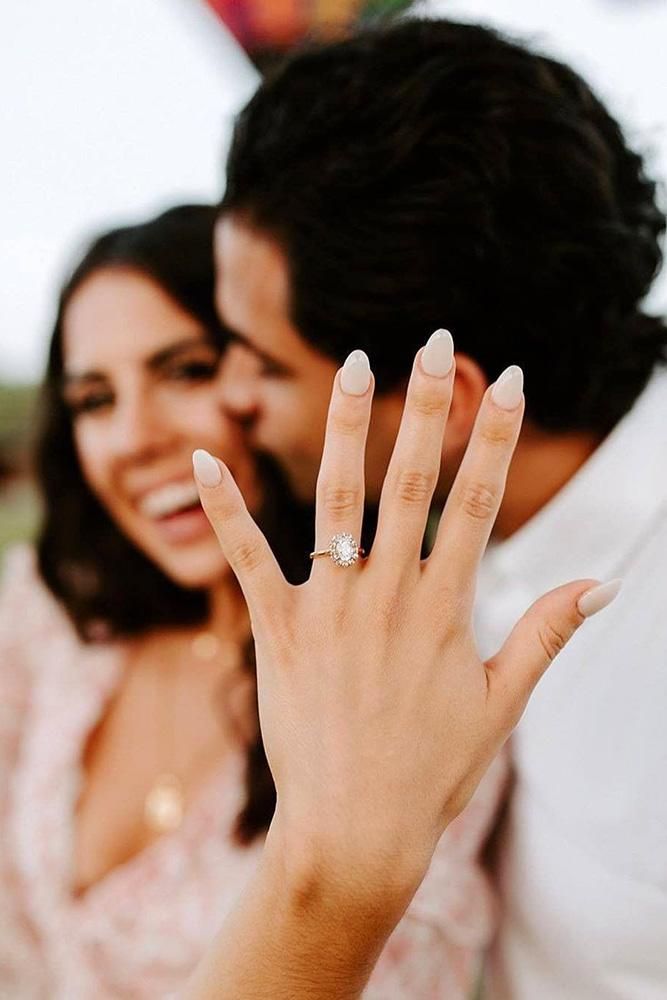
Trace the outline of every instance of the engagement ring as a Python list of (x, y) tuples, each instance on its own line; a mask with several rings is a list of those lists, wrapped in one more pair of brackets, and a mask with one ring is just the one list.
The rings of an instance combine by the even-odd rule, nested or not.
[(357, 542), (352, 535), (345, 533), (334, 535), (327, 549), (313, 552), (310, 555), (311, 560), (321, 556), (329, 556), (336, 565), (343, 567), (348, 567), (356, 563), (360, 557), (365, 555), (364, 549), (360, 548)]

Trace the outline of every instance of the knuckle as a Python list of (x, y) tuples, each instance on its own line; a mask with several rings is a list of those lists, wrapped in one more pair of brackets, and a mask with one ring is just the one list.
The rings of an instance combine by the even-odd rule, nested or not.
[(259, 544), (253, 541), (243, 540), (235, 544), (231, 553), (231, 562), (239, 569), (247, 573), (256, 570), (262, 562), (262, 550)]
[(541, 646), (550, 663), (560, 653), (565, 646), (568, 638), (564, 631), (553, 624), (549, 622), (543, 622), (538, 627), (537, 635)]
[(461, 506), (465, 514), (473, 520), (488, 520), (496, 513), (497, 496), (490, 487), (481, 483), (473, 483), (465, 486), (462, 493)]
[(444, 397), (428, 390), (415, 390), (411, 402), (413, 411), (420, 416), (429, 418), (434, 417), (444, 417), (448, 403)]
[(345, 406), (339, 406), (333, 412), (331, 416), (331, 429), (336, 434), (343, 437), (356, 436), (364, 426), (364, 421), (361, 415), (352, 408)]
[(421, 506), (430, 502), (437, 480), (436, 474), (422, 471), (412, 470), (399, 472), (396, 479), (395, 488), (395, 493), (398, 500), (407, 506)]
[(320, 490), (319, 501), (325, 513), (335, 519), (343, 518), (353, 512), (357, 511), (361, 503), (361, 493), (359, 488), (324, 484)]
[(480, 436), (483, 443), (493, 447), (507, 445), (513, 440), (513, 427), (508, 422), (498, 419), (485, 421), (480, 430)]

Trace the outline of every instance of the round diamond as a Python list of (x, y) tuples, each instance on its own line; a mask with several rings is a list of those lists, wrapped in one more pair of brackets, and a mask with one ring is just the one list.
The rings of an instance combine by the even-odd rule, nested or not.
[(343, 567), (347, 567), (352, 565), (357, 561), (359, 554), (359, 549), (356, 540), (349, 534), (339, 534), (333, 537), (330, 546), (331, 557), (336, 564)]

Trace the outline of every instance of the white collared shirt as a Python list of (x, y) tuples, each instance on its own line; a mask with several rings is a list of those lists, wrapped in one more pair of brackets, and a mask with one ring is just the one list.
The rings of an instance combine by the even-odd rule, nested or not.
[(583, 626), (540, 683), (511, 742), (515, 784), (501, 840), (498, 883), (502, 904), (501, 926), (489, 971), (488, 998), (499, 1000), (664, 1000), (667, 996), (667, 372), (656, 373), (637, 403), (567, 485), (513, 537), (490, 548), (483, 563), (478, 593), (477, 630), (482, 655), (491, 655), (502, 643), (512, 625), (536, 598), (554, 586), (579, 578), (624, 578), (622, 593), (613, 606)]

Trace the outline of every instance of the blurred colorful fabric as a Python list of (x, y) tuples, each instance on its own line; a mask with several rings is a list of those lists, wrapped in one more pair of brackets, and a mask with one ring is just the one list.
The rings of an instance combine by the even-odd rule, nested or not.
[(264, 49), (287, 49), (305, 37), (330, 37), (365, 19), (399, 12), (408, 8), (412, 0), (206, 0), (249, 54)]

